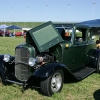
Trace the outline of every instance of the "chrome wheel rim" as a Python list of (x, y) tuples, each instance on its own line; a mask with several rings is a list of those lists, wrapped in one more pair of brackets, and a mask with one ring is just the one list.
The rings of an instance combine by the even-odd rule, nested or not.
[(58, 92), (61, 87), (62, 82), (62, 78), (60, 73), (55, 73), (52, 78), (51, 81), (51, 88), (52, 92)]

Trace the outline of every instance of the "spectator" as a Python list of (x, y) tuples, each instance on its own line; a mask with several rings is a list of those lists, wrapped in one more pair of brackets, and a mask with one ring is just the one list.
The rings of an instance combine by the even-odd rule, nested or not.
[(14, 37), (14, 33), (12, 31), (10, 34), (11, 37)]
[(100, 44), (99, 40), (96, 40), (96, 45), (97, 49), (100, 49)]
[(27, 30), (24, 30), (24, 34), (23, 35), (25, 39), (26, 42), (26, 36)]
[(99, 37), (99, 44), (100, 42), (100, 30), (98, 31)]
[(65, 30), (65, 36), (70, 36), (69, 31), (70, 30)]

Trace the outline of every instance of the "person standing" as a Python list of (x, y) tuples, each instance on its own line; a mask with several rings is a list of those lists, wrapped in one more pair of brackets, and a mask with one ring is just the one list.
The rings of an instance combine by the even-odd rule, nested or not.
[(97, 40), (96, 41), (96, 45), (97, 49), (100, 49), (100, 31), (99, 29), (98, 33), (98, 37), (99, 39)]
[(98, 31), (99, 37), (99, 44), (100, 42), (100, 30)]

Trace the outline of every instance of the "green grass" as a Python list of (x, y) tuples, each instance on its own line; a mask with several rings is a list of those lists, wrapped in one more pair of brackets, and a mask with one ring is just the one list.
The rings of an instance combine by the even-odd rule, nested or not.
[[(0, 100), (94, 100), (94, 96), (95, 97), (98, 97), (99, 99), (95, 99), (96, 100), (100, 100), (100, 80), (100, 75), (96, 73), (94, 73), (83, 80), (76, 83), (64, 83), (63, 87), (61, 92), (53, 95), (52, 97), (48, 97), (43, 95), (39, 93), (39, 90), (33, 89), (28, 88), (24, 93), (21, 92), (22, 88), (21, 86), (14, 84), (5, 86), (0, 83)], [(15, 47), (19, 44), (23, 43), (24, 42), (24, 38), (23, 37), (19, 38), (5, 37), (0, 37), (0, 53), (3, 54), (10, 53), (8, 54), (14, 55), (14, 53)], [(67, 79), (67, 76), (66, 77)]]
[(14, 38), (16, 37), (9, 37), (11, 38), (7, 37), (0, 37), (0, 53), (2, 54), (6, 54), (6, 53), (14, 55), (15, 47), (19, 44), (24, 42), (24, 38), (23, 37), (19, 38), (20, 37)]

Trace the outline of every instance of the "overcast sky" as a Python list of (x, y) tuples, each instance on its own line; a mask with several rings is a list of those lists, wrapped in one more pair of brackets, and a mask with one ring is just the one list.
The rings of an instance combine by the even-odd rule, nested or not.
[(0, 18), (0, 22), (6, 22), (10, 21), (19, 22), (31, 22), (40, 21), (42, 22), (47, 21), (64, 22), (77, 22), (89, 20), (96, 19), (100, 19), (100, 0), (0, 0), (0, 13), (1, 11)]

